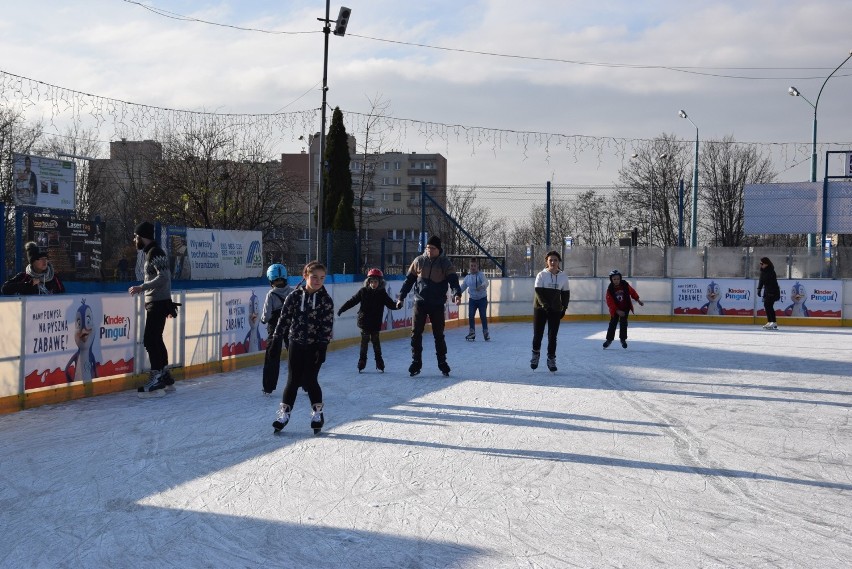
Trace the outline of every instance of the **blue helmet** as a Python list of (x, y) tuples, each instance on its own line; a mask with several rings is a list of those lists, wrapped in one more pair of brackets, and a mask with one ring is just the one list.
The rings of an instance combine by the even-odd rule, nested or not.
[(276, 263), (269, 266), (266, 273), (267, 277), (270, 282), (280, 279), (287, 279), (288, 275), (286, 267), (284, 265)]

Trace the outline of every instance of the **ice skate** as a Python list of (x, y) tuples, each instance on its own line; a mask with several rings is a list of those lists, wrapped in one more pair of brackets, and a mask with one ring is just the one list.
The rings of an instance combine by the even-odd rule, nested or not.
[(557, 370), (556, 362), (556, 358), (554, 357), (548, 357), (546, 362), (548, 369), (552, 372), (556, 372)]
[(776, 322), (771, 322), (767, 328), (767, 329), (772, 330), (778, 330), (778, 327)]
[(166, 384), (163, 378), (163, 374), (161, 370), (151, 370), (149, 373), (149, 379), (144, 386), (140, 386), (137, 390), (137, 394), (140, 398), (155, 397), (161, 397), (165, 395), (165, 390)]
[(603, 349), (606, 349), (611, 345), (612, 341), (613, 340), (606, 340), (603, 344)]
[(540, 351), (533, 350), (532, 352), (532, 356), (530, 361), (530, 365), (531, 369), (535, 370), (538, 366), (540, 358)]
[(419, 374), (421, 370), (422, 366), (422, 362), (418, 360), (414, 360), (411, 364), (408, 369), (411, 377), (413, 377)]
[(475, 341), (475, 331), (474, 329), (470, 329), (468, 334), (466, 335), (465, 339), (469, 341)]
[(272, 391), (270, 391), (262, 390), (262, 394), (266, 397), (271, 397), (272, 395)]
[(438, 367), (439, 369), (442, 373), (444, 377), (448, 377), (451, 370), (451, 369), (446, 360), (443, 360), (438, 362)]
[(357, 364), (357, 368), (359, 373), (360, 373), (365, 369), (367, 361), (366, 358), (360, 358)]
[(319, 434), (324, 424), (323, 403), (318, 403), (312, 406), (311, 423), (311, 427), (315, 435)]
[(170, 371), (165, 367), (162, 374), (162, 379), (165, 385), (164, 391), (170, 393), (177, 391), (174, 385), (175, 381), (173, 377), (171, 376)]
[(382, 357), (380, 356), (376, 356), (375, 361), (376, 365), (376, 369), (381, 372), (384, 372), (385, 366), (385, 364)]
[(490, 341), (490, 336), (488, 330), (483, 330), (483, 337), (485, 341)]
[(761, 327), (764, 329), (771, 329), (771, 322), (768, 322)]
[(622, 348), (626, 349), (628, 347), (627, 345), (627, 341), (625, 340), (621, 340), (621, 344)]
[(279, 407), (277, 412), (276, 419), (272, 424), (275, 433), (279, 432), (288, 424), (290, 417), (290, 407), (282, 402)]

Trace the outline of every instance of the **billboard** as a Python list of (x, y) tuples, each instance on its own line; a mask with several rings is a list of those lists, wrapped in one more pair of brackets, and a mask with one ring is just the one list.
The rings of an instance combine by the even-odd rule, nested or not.
[(27, 226), (29, 239), (37, 243), (39, 248), (47, 252), (54, 269), (64, 280), (101, 280), (101, 273), (104, 229), (105, 223), (76, 219), (76, 218), (33, 212), (27, 216)]
[[(262, 249), (262, 231), (243, 231), (187, 228), (185, 240), (182, 250), (179, 245), (173, 254), (181, 258), (181, 278), (202, 279), (243, 279), (263, 276), (264, 272)], [(178, 242), (180, 237), (175, 233)], [(187, 275), (187, 264), (190, 270)]]
[(73, 161), (62, 160), (22, 154), (13, 153), (14, 200), (16, 206), (29, 206), (43, 208), (73, 210), (75, 205), (75, 190), (76, 168)]

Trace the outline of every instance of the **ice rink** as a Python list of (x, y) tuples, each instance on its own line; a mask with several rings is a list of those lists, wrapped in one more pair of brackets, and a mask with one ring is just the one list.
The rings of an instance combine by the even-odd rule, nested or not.
[(272, 400), (261, 395), (260, 367), (179, 382), (176, 394), (141, 401), (130, 391), (0, 416), (0, 567), (221, 568), (362, 568), (767, 567), (849, 568), (852, 563), (852, 384), (852, 328), (787, 328), (772, 333), (757, 326), (644, 323), (631, 321), (628, 350), (616, 344), (603, 351), (605, 322), (562, 323), (556, 373), (529, 369), (531, 323), (491, 324), (491, 342), (465, 342), (466, 326), (448, 331), (450, 378), (437, 371), (430, 335), (424, 342), (424, 373), (410, 379), (408, 338), (383, 342), (388, 369), (380, 375), (370, 362), (364, 374), (356, 374), (357, 346), (331, 352), (321, 375), (327, 424), (321, 436), (311, 434), (307, 395), (301, 392), (290, 424), (276, 437), (271, 428), (287, 369)]

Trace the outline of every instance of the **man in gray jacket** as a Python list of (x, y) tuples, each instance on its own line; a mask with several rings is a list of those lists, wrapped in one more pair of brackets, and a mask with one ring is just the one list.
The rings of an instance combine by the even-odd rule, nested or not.
[(154, 225), (145, 220), (135, 228), (134, 240), (137, 248), (145, 253), (144, 282), (140, 285), (130, 287), (128, 292), (132, 295), (144, 292), (146, 317), (143, 343), (148, 354), (151, 365), (149, 381), (137, 389), (141, 393), (162, 389), (173, 384), (174, 380), (167, 369), (168, 361), (168, 352), (163, 339), (163, 334), (167, 317), (175, 315), (171, 295), (171, 276), (168, 257), (155, 240)]

